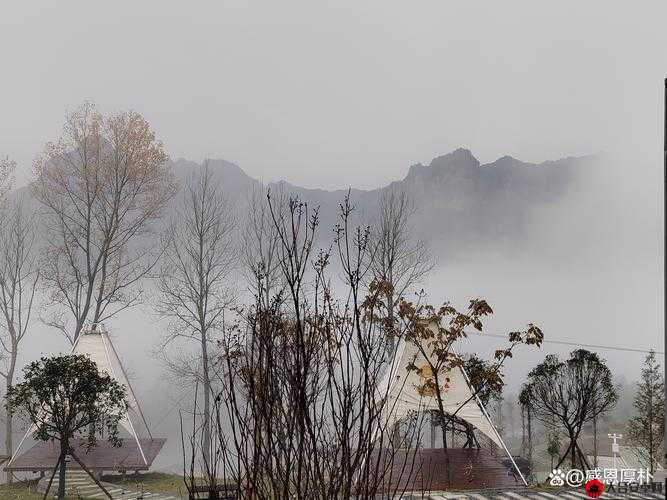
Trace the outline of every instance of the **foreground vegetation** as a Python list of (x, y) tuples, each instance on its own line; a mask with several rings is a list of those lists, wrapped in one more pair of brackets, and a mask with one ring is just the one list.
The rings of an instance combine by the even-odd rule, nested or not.
[[(130, 489), (138, 491), (145, 491), (153, 493), (165, 493), (178, 497), (187, 496), (187, 492), (182, 477), (178, 475), (153, 472), (148, 473), (134, 474), (124, 476), (118, 475), (113, 475), (103, 476), (102, 480), (111, 483)], [(18, 481), (8, 485), (4, 484), (0, 485), (0, 500), (41, 500), (43, 495), (37, 492), (37, 480), (29, 481)]]
[(37, 480), (32, 480), (30, 481), (19, 481), (8, 484), (4, 484), (0, 485), (0, 500), (41, 500), (42, 495), (37, 492)]
[(153, 493), (167, 493), (176, 496), (187, 496), (187, 490), (181, 475), (153, 472), (143, 473), (126, 475), (110, 475), (101, 477), (103, 481), (119, 485), (131, 490), (140, 491), (145, 491)]

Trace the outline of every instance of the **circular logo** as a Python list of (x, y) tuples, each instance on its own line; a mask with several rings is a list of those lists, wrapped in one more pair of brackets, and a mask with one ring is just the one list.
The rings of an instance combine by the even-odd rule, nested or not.
[(585, 490), (587, 495), (592, 498), (596, 498), (600, 497), (604, 489), (603, 483), (596, 479), (593, 479), (586, 482), (585, 486)]
[(585, 475), (581, 470), (577, 469), (572, 469), (567, 472), (566, 477), (566, 481), (569, 486), (575, 487), (580, 486), (584, 483), (585, 479)]

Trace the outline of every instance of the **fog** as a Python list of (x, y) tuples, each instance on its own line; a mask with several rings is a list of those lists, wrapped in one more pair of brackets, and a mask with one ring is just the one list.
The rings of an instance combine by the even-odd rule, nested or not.
[(473, 150), (484, 163), (508, 154), (530, 162), (626, 148), (658, 161), (663, 71), (667, 60), (662, 22), (667, 11), (663, 1), (644, 2), (639, 6), (621, 2), (505, 2), (500, 3), (427, 1), (414, 5), (391, 1), (317, 3), (299, 0), (286, 2), (209, 2), (195, 6), (179, 2), (116, 2), (112, 9), (81, 1), (53, 4), (17, 2), (0, 6), (0, 39), (3, 80), (0, 96), (0, 147), (27, 169), (44, 142), (58, 135), (65, 110), (78, 107), (85, 98), (95, 100), (102, 110), (135, 109), (143, 113), (156, 128), (172, 156), (198, 160), (219, 156), (242, 165), (252, 176), (269, 181), (284, 178), (306, 187), (374, 187), (402, 175), (406, 165), (464, 146)]
[[(595, 164), (555, 199), (530, 206), (527, 227), (508, 236), (511, 244), (486, 239), (480, 247), (453, 254), (440, 237), (430, 241), (438, 265), (424, 286), (432, 303), (450, 300), (461, 307), (474, 295), (487, 298), (496, 311), (487, 331), (499, 334), (533, 321), (542, 327), (548, 339), (663, 351), (662, 238), (662, 145), (663, 81), (667, 60), (664, 3), (556, 2), (352, 2), (345, 0), (327, 4), (314, 2), (220, 2), (203, 5), (159, 2), (119, 2), (107, 7), (88, 2), (0, 6), (0, 41), (3, 75), (0, 96), (0, 153), (18, 161), (17, 185), (29, 183), (32, 161), (46, 142), (59, 137), (65, 113), (92, 99), (102, 111), (137, 110), (149, 120), (172, 158), (223, 158), (239, 165), (251, 178), (267, 182), (283, 180), (305, 188), (374, 190), (406, 177), (410, 166), (466, 146), (484, 164), (506, 155), (533, 163), (595, 153)], [(156, 435), (171, 438), (156, 465), (170, 471), (178, 468), (177, 416), (181, 392), (151, 355), (164, 327), (149, 303), (122, 314), (107, 324)], [(546, 342), (540, 351), (521, 349), (505, 370), (509, 388), (516, 391), (528, 369), (550, 352), (568, 353), (571, 347)], [(21, 357), (23, 362), (67, 347), (62, 337), (37, 322)], [(601, 349), (617, 379), (631, 383), (638, 375), (643, 354)], [(498, 339), (471, 339), (469, 349), (488, 354), (498, 345)]]

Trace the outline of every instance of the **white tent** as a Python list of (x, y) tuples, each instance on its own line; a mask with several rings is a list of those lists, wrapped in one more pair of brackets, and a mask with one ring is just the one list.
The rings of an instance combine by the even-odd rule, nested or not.
[[(378, 387), (379, 398), (386, 401), (382, 421), (385, 428), (389, 429), (412, 413), (439, 409), (437, 396), (434, 391), (418, 391), (418, 388), (423, 388), (428, 379), (433, 377), (430, 365), (418, 346), (412, 341), (402, 341), (398, 348), (391, 366), (381, 381)], [(438, 380), (443, 407), (445, 412), (456, 415), (490, 438), (496, 445), (505, 451), (525, 484), (525, 479), (517, 466), (477, 395), (471, 389), (470, 382), (464, 369), (460, 367), (439, 375)], [(426, 348), (424, 350), (432, 359), (433, 353)], [(407, 367), (413, 365), (418, 369), (408, 370)]]
[[(105, 372), (125, 388), (126, 398), (128, 405), (128, 412), (119, 423), (136, 442), (144, 463), (149, 464), (141, 444), (135, 423), (140, 421), (143, 428), (152, 440), (152, 435), (128, 379), (117, 353), (106, 331), (102, 328), (91, 331), (82, 332), (71, 349), (70, 354), (80, 354), (85, 355), (95, 362), (100, 372)], [(33, 425), (24, 436), (8, 464), (8, 467), (18, 455), (24, 442), (36, 429)]]

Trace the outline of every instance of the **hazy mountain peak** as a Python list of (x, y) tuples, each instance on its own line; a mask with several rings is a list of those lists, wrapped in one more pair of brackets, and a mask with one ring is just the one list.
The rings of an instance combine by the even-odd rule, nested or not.
[(223, 159), (215, 158), (208, 158), (204, 160), (203, 164), (208, 164), (209, 168), (220, 169), (224, 170), (228, 173), (247, 175), (244, 170), (234, 163), (228, 161)]
[(439, 168), (455, 166), (468, 167), (475, 167), (479, 166), (479, 161), (475, 157), (470, 150), (463, 148), (459, 148), (449, 153), (435, 158), (431, 162), (430, 166), (432, 167)]
[(472, 154), (470, 150), (463, 148), (458, 148), (450, 153), (434, 158), (427, 167), (420, 163), (411, 166), (406, 179), (407, 180), (418, 178), (426, 178), (426, 180), (444, 175), (451, 174), (463, 173), (475, 170), (481, 165), (478, 159)]
[(513, 165), (522, 163), (524, 163), (519, 160), (511, 156), (507, 155), (505, 155), (492, 162), (491, 165)]

